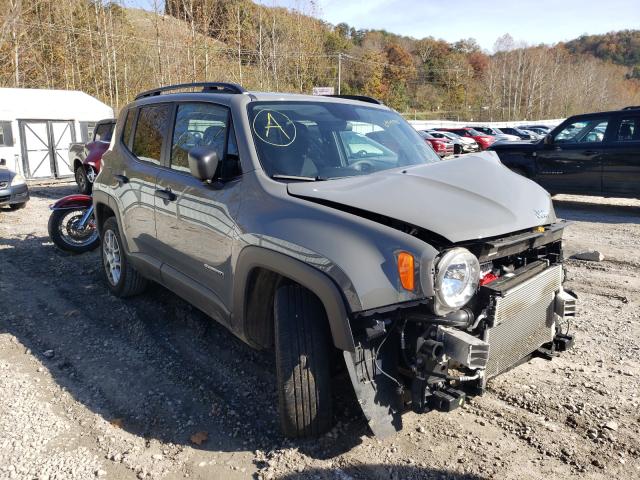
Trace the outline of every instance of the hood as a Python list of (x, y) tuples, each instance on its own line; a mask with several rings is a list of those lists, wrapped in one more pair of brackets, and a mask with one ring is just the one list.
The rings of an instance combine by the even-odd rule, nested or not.
[(288, 192), (292, 195), (310, 200), (328, 201), (397, 219), (433, 232), (455, 243), (463, 241), (503, 235), (513, 232), (551, 223), (556, 220), (550, 195), (538, 185), (504, 167), (493, 153), (487, 152), (435, 163), (385, 171), (363, 176), (317, 182), (299, 182), (287, 184)]

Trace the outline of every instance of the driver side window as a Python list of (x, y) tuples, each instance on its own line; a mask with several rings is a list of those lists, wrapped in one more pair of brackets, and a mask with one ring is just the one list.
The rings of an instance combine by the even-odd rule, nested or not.
[(604, 141), (605, 134), (608, 123), (608, 119), (594, 119), (578, 121), (572, 123), (563, 128), (555, 137), (553, 142), (557, 143), (571, 144), (576, 143), (598, 143)]
[(171, 149), (171, 160), (170, 165), (172, 169), (185, 172), (190, 172), (188, 158), (189, 151), (195, 147), (204, 146), (211, 148), (217, 152), (219, 160), (223, 161), (228, 133), (229, 114), (226, 108), (218, 105), (206, 103), (186, 103), (178, 105)]

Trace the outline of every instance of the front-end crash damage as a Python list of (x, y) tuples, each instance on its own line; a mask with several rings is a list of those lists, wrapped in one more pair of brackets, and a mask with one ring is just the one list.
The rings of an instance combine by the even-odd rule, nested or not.
[[(420, 414), (432, 410), (450, 411), (462, 405), (468, 395), (482, 394), (487, 385), (487, 381), (536, 355), (549, 358), (571, 346), (574, 338), (569, 334), (570, 319), (575, 316), (576, 296), (563, 288), (564, 276), (561, 239), (565, 221), (499, 238), (462, 243), (443, 250), (429, 273), (434, 279), (437, 295), (421, 303), (401, 304), (396, 308), (362, 312), (353, 319), (352, 325), (356, 346), (355, 352), (344, 352), (347, 367), (359, 402), (374, 434), (385, 437), (402, 427), (401, 413), (409, 408)], [(469, 288), (468, 297), (463, 294)]]

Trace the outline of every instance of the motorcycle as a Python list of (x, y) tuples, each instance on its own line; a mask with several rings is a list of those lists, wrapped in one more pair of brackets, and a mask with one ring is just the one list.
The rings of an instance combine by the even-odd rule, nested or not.
[(51, 212), (48, 224), (48, 230), (50, 238), (57, 247), (63, 250), (75, 253), (81, 253), (93, 250), (99, 246), (99, 235), (95, 220), (93, 203), (91, 195), (73, 194), (60, 199), (50, 206)]

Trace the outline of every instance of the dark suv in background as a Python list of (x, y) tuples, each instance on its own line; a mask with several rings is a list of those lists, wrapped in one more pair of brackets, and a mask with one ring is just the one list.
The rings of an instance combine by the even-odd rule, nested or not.
[(640, 107), (629, 107), (621, 110), (577, 115), (569, 118), (554, 129), (542, 140), (534, 143), (526, 142), (516, 142), (492, 145), (489, 149), (496, 152), (504, 165), (517, 172), (535, 181), (552, 193), (570, 193), (603, 196), (640, 197)]

